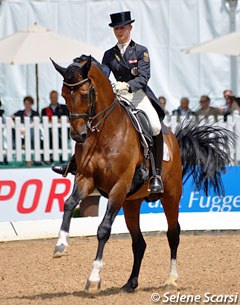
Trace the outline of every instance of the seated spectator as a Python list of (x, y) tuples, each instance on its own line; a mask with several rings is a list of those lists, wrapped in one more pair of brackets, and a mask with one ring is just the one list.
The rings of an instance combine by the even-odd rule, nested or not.
[(167, 100), (166, 99), (164, 96), (159, 96), (158, 99), (160, 103), (161, 107), (164, 111), (166, 115), (169, 115), (169, 113), (166, 109)]
[(59, 119), (62, 116), (68, 116), (69, 114), (68, 110), (66, 105), (60, 104), (58, 102), (58, 92), (54, 90), (50, 92), (50, 105), (42, 110), (41, 115), (44, 116), (48, 116), (49, 120), (53, 119), (52, 118), (52, 116), (58, 116)]
[[(4, 111), (3, 109), (0, 109), (0, 113), (0, 117), (3, 117)], [(2, 107), (2, 103), (0, 99), (0, 108)]]
[(230, 97), (234, 95), (233, 94), (232, 90), (228, 89), (227, 89), (223, 91), (223, 94), (225, 102), (223, 106), (219, 108), (219, 111), (223, 113), (227, 112), (229, 109)]
[(12, 117), (20, 117), (21, 119), (21, 123), (24, 123), (24, 119), (25, 117), (29, 117), (31, 120), (32, 121), (34, 116), (39, 116), (38, 112), (34, 111), (32, 108), (34, 101), (32, 97), (30, 96), (26, 96), (23, 101), (24, 107), (24, 109), (22, 110), (20, 110), (14, 113)]
[(199, 116), (204, 116), (206, 119), (209, 116), (214, 116), (215, 121), (217, 121), (217, 117), (220, 113), (218, 109), (210, 106), (210, 98), (206, 95), (202, 95), (200, 99), (200, 109), (196, 111), (196, 115)]
[[(57, 116), (59, 120), (61, 116), (69, 116), (69, 112), (67, 106), (63, 104), (59, 104), (58, 101), (58, 92), (54, 90), (50, 92), (50, 105), (42, 110), (41, 115), (44, 116), (48, 116), (49, 120), (51, 121), (53, 116)], [(49, 129), (50, 149), (53, 149), (52, 130), (53, 129)], [(62, 141), (61, 132), (61, 128), (58, 128), (59, 148), (60, 148), (63, 146), (61, 145)], [(50, 162), (46, 162), (44, 163), (50, 164), (55, 161), (51, 158)]]
[[(32, 97), (30, 96), (26, 96), (23, 101), (24, 107), (24, 109), (16, 112), (12, 115), (13, 121), (15, 117), (20, 117), (21, 121), (21, 123), (24, 123), (24, 119), (25, 117), (29, 117), (31, 122), (32, 120), (33, 122), (33, 118), (37, 116), (39, 116), (38, 112), (34, 111), (32, 108), (34, 101)], [(30, 133), (31, 144), (31, 148), (34, 148), (34, 133), (33, 128), (31, 128)], [(13, 144), (15, 148), (15, 130), (13, 130)], [(24, 135), (25, 131), (25, 129), (26, 128), (22, 127), (21, 132), (22, 135)], [(32, 160), (25, 163), (29, 166), (33, 164)]]
[(231, 96), (233, 97), (231, 97), (232, 103), (232, 109), (234, 113), (236, 113), (240, 114), (240, 97)]
[[(0, 116), (3, 120), (4, 122), (4, 116), (3, 118), (4, 111), (5, 110), (1, 109), (2, 105), (1, 99), (0, 101)], [(9, 164), (8, 163), (6, 159), (6, 156), (4, 156), (4, 161), (2, 162), (0, 162), (0, 166), (1, 165)]]
[(172, 114), (177, 116), (179, 118), (182, 116), (186, 117), (187, 119), (191, 116), (189, 115), (194, 115), (195, 113), (189, 108), (189, 104), (190, 102), (188, 98), (186, 97), (182, 97), (180, 101), (180, 105), (177, 109), (173, 110)]
[[(233, 103), (235, 99), (238, 99), (234, 96), (230, 96), (226, 99), (226, 103), (223, 114), (224, 116), (224, 121), (227, 121), (227, 116), (233, 113), (234, 109), (233, 108)], [(221, 112), (222, 114), (222, 111)]]

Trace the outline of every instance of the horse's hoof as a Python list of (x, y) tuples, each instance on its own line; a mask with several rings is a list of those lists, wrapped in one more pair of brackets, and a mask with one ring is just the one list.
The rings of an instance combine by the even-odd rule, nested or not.
[(134, 292), (138, 285), (138, 284), (137, 280), (131, 280), (133, 281), (128, 281), (124, 286), (123, 285), (121, 289), (123, 292), (132, 293)]
[(53, 257), (54, 258), (60, 258), (60, 257), (68, 255), (68, 251), (67, 249), (68, 247), (63, 244), (56, 246), (54, 250)]
[(175, 275), (170, 275), (169, 277), (164, 284), (164, 286), (163, 286), (166, 292), (167, 291), (172, 291), (177, 290), (177, 283), (178, 277), (174, 276)]
[(88, 292), (93, 293), (98, 292), (101, 288), (101, 280), (99, 281), (91, 281), (88, 279), (86, 284), (85, 289)]
[(135, 288), (134, 288), (130, 285), (127, 284), (122, 287), (121, 288), (122, 291), (128, 293), (133, 293), (135, 290)]

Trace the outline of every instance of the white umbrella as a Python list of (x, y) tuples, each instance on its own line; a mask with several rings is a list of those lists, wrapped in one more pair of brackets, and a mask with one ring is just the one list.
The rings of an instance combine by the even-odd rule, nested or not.
[(190, 48), (185, 49), (183, 50), (187, 53), (215, 53), (222, 54), (239, 56), (240, 54), (240, 32), (232, 32), (232, 33), (216, 38), (210, 41), (205, 42)]
[(49, 62), (49, 58), (51, 57), (58, 61), (65, 62), (69, 61), (82, 54), (91, 55), (99, 60), (102, 56), (103, 52), (99, 49), (77, 40), (54, 32), (35, 23), (34, 25), (27, 29), (16, 33), (0, 40), (0, 62), (10, 64), (35, 64), (36, 70), (36, 86), (37, 108), (39, 109), (38, 79), (38, 63), (44, 63)]
[(225, 35), (214, 39), (210, 41), (202, 43), (193, 47), (182, 50), (189, 54), (206, 53), (215, 53), (227, 55), (231, 55), (230, 69), (231, 73), (231, 88), (235, 91), (233, 92), (237, 92), (238, 84), (238, 74), (237, 61), (235, 56), (239, 56), (240, 54), (240, 32), (232, 32), (230, 33)]

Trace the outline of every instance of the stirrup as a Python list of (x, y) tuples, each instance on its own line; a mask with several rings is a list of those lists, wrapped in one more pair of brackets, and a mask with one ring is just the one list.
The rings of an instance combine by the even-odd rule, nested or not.
[[(151, 177), (150, 178), (148, 182), (148, 187), (147, 191), (153, 193), (162, 193), (164, 192), (164, 188), (162, 178), (160, 175), (155, 175)], [(156, 183), (156, 185), (152, 185), (152, 181), (155, 180), (155, 179), (159, 181), (159, 182), (158, 186)], [(159, 190), (153, 190), (154, 187), (159, 188)]]

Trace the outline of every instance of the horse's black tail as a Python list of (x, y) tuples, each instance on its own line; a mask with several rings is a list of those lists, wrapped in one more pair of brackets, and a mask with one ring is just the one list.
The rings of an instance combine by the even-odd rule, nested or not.
[(210, 188), (213, 188), (214, 192), (220, 196), (224, 194), (224, 188), (221, 176), (226, 170), (226, 165), (231, 164), (230, 148), (234, 141), (234, 134), (227, 129), (213, 125), (203, 125), (203, 121), (198, 122), (195, 118), (187, 122), (185, 120), (176, 132), (176, 136), (180, 146), (183, 171), (183, 182), (184, 184), (191, 175), (193, 177), (193, 181), (196, 187), (196, 191), (203, 190), (207, 196)]

